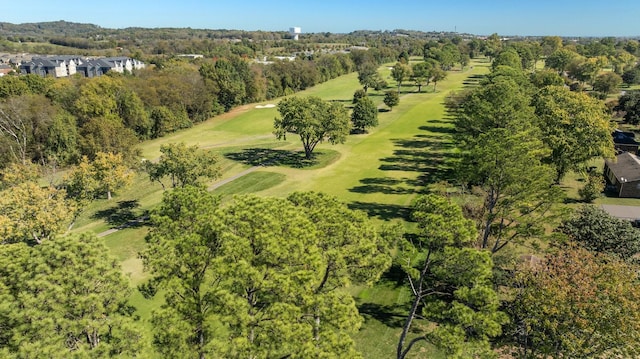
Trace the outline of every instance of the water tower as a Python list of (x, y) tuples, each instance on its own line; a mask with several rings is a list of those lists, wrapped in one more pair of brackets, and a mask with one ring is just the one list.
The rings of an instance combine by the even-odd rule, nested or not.
[(301, 33), (301, 28), (299, 27), (291, 27), (289, 30), (291, 36), (293, 40), (299, 40), (299, 36)]

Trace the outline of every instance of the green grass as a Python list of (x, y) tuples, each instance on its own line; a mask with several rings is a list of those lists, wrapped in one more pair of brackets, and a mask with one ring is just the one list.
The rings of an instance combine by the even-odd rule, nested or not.
[[(379, 125), (366, 134), (351, 135), (344, 144), (334, 146), (326, 143), (318, 145), (314, 162), (298, 165), (302, 147), (297, 136), (290, 136), (287, 141), (276, 141), (272, 132), (273, 120), (278, 112), (273, 108), (256, 108), (255, 104), (242, 107), (175, 134), (141, 144), (140, 149), (146, 159), (157, 159), (162, 143), (182, 142), (219, 152), (222, 177), (208, 185), (232, 177), (252, 166), (266, 165), (216, 189), (214, 193), (224, 196), (248, 193), (281, 197), (298, 190), (326, 192), (382, 221), (405, 221), (411, 201), (429, 184), (448, 178), (450, 161), (455, 155), (450, 126), (442, 103), (448, 93), (462, 88), (467, 77), (488, 72), (488, 64), (477, 62), (464, 70), (450, 72), (447, 79), (439, 83), (434, 93), (432, 84), (419, 94), (416, 87), (409, 84), (402, 87), (400, 104), (392, 110), (379, 112)], [(350, 288), (366, 318), (365, 324), (354, 337), (358, 348), (366, 358), (392, 358), (400, 330), (396, 319), (403, 314), (397, 310), (408, 300), (408, 295), (386, 282), (371, 288)], [(101, 231), (112, 227), (118, 219), (141, 214), (159, 204), (163, 192), (161, 186), (140, 175), (133, 186), (120, 192), (112, 201), (100, 200), (92, 204), (79, 219), (74, 231)], [(144, 248), (145, 228), (131, 228), (107, 236), (105, 240), (111, 251), (121, 262), (133, 285), (141, 283), (146, 277), (136, 253)], [(313, 95), (351, 105), (353, 92), (360, 87), (356, 74), (350, 74), (309, 89), (297, 95)], [(161, 304), (161, 299), (146, 300), (136, 290), (131, 300), (149, 330), (150, 312)], [(415, 358), (435, 353), (431, 347), (416, 348)], [(389, 77), (389, 64), (382, 67), (381, 72), (390, 84), (390, 89), (397, 88)], [(383, 91), (368, 93), (380, 105)]]
[(212, 193), (225, 197), (232, 195), (247, 194), (256, 193), (282, 183), (287, 178), (283, 174), (265, 171), (256, 171), (241, 177), (218, 188), (212, 191)]

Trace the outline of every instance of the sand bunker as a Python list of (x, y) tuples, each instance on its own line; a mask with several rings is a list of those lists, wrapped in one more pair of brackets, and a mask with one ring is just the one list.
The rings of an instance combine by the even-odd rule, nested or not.
[(258, 105), (254, 107), (258, 109), (267, 108), (272, 108), (276, 106), (275, 104), (266, 104), (264, 105)]

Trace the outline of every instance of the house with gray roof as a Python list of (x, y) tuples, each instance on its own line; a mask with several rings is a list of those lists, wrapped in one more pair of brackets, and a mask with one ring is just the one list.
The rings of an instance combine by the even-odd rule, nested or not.
[(86, 60), (81, 64), (76, 66), (76, 73), (78, 73), (85, 77), (89, 77), (89, 78), (102, 76), (112, 69), (112, 65), (101, 59), (95, 60)]
[(45, 58), (33, 58), (32, 60), (24, 63), (20, 65), (19, 69), (21, 74), (34, 74), (45, 77), (49, 76), (58, 77), (68, 76), (67, 68), (65, 62), (57, 63), (53, 62)]
[(614, 160), (606, 159), (605, 162), (604, 173), (609, 186), (614, 187), (619, 197), (624, 198), (640, 198), (640, 158), (636, 155), (629, 152), (625, 152), (616, 156)]

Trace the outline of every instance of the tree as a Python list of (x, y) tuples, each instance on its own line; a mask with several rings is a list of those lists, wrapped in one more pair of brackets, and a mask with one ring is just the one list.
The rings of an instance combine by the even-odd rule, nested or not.
[(519, 357), (524, 358), (541, 357), (564, 358), (636, 357), (640, 352), (640, 293), (636, 284), (638, 277), (636, 268), (608, 256), (593, 254), (583, 249), (570, 247), (547, 256), (540, 264), (521, 268), (516, 276), (514, 298), (509, 307), (514, 324)]
[[(421, 341), (428, 341), (445, 352), (448, 357), (470, 357), (490, 353), (489, 338), (501, 334), (501, 325), (507, 321), (505, 315), (498, 311), (499, 303), (497, 294), (492, 288), (491, 279), (492, 261), (488, 252), (470, 248), (477, 234), (472, 221), (465, 219), (460, 208), (443, 197), (430, 194), (417, 198), (412, 214), (413, 220), (417, 222), (418, 232), (413, 240), (402, 242), (402, 267), (407, 273), (412, 295), (411, 306), (398, 343), (396, 357), (400, 359), (405, 358), (415, 344)], [(435, 324), (424, 326), (414, 338), (409, 339), (409, 334), (419, 316), (419, 308), (422, 308), (422, 316)]]
[(357, 67), (358, 77), (359, 82), (363, 87), (364, 91), (367, 92), (369, 88), (380, 89), (387, 86), (384, 81), (381, 77), (377, 70), (377, 66), (375, 63), (367, 61)]
[(540, 162), (547, 152), (539, 139), (535, 128), (519, 127), (491, 129), (480, 135), (472, 148), (464, 154), (460, 164), (460, 172), (461, 180), (474, 186), (481, 205), (474, 211), (480, 234), (480, 248), (487, 249), (494, 253), (498, 252), (510, 244), (534, 237), (544, 237), (544, 229), (551, 220), (555, 218), (551, 209), (562, 200), (562, 191), (553, 185), (553, 168)]
[(219, 101), (224, 107), (226, 111), (243, 102), (246, 95), (246, 88), (245, 83), (241, 78), (239, 73), (230, 60), (223, 58), (216, 61), (212, 64), (208, 63), (203, 64), (200, 69), (201, 76), (206, 80), (211, 81)]
[(605, 181), (602, 173), (598, 171), (592, 170), (586, 174), (586, 182), (582, 188), (578, 189), (578, 193), (583, 201), (591, 203), (600, 196), (605, 189)]
[(186, 111), (177, 111), (175, 112), (165, 106), (157, 106), (152, 109), (150, 115), (150, 119), (152, 123), (151, 134), (152, 138), (162, 137), (169, 133), (179, 130), (179, 129), (191, 127), (192, 123), (189, 119)]
[(612, 72), (606, 72), (608, 73), (598, 75), (595, 79), (593, 86), (594, 90), (600, 92), (605, 96), (611, 93), (616, 92), (622, 83), (622, 79), (620, 75)]
[(111, 115), (103, 117), (94, 117), (89, 119), (80, 129), (81, 138), (80, 139), (80, 146), (82, 154), (87, 156), (93, 160), (99, 152), (104, 152), (122, 154), (125, 159), (132, 161), (136, 154), (134, 147), (138, 142), (134, 132), (130, 129), (125, 127), (117, 116)]
[(400, 94), (401, 86), (402, 83), (404, 79), (408, 78), (411, 74), (411, 68), (409, 65), (399, 62), (398, 61), (392, 69), (391, 74), (391, 75), (393, 79), (397, 82), (398, 86), (398, 94)]
[(575, 211), (572, 217), (562, 222), (557, 230), (561, 233), (565, 234), (570, 240), (584, 248), (591, 251), (616, 256), (623, 260), (628, 261), (633, 260), (634, 255), (640, 252), (640, 230), (633, 227), (629, 221), (624, 220), (613, 217), (602, 209), (592, 205), (584, 205)]
[[(319, 239), (313, 229), (313, 225), (297, 208), (280, 200), (252, 196), (237, 199), (228, 209), (224, 218), (228, 238), (223, 245), (224, 267), (222, 272), (229, 283), (223, 291), (224, 313), (228, 313), (230, 331), (228, 357), (285, 357), (294, 353), (314, 352), (313, 337), (313, 320), (305, 321), (306, 305), (310, 300), (309, 296), (322, 277), (322, 258), (317, 245)], [(357, 328), (360, 323), (352, 323)]]
[(562, 40), (563, 39), (558, 36), (544, 36), (541, 42), (542, 51), (543, 55), (548, 56), (550, 55), (563, 46)]
[(151, 181), (157, 181), (165, 188), (161, 178), (170, 177), (172, 188), (198, 185), (202, 179), (216, 179), (219, 175), (218, 157), (212, 152), (200, 149), (196, 145), (192, 146), (187, 146), (182, 142), (175, 144), (171, 144), (161, 145), (160, 152), (162, 153), (157, 163), (153, 163), (149, 161), (145, 161), (145, 169), (148, 173)]
[(438, 82), (445, 79), (447, 75), (446, 71), (445, 71), (439, 67), (434, 67), (432, 70), (432, 77), (431, 79), (434, 84), (434, 92), (436, 91), (436, 87)]
[(604, 65), (598, 58), (586, 58), (588, 59), (581, 60), (577, 59), (571, 63), (568, 68), (570, 76), (583, 83), (593, 84), (596, 77)]
[(389, 107), (390, 111), (394, 107), (398, 105), (400, 100), (397, 92), (391, 91), (386, 91), (385, 94), (383, 101), (385, 105)]
[(367, 94), (363, 89), (359, 89), (355, 91), (353, 97), (352, 104), (356, 104), (358, 101), (359, 100), (364, 97), (368, 95)]
[(9, 145), (8, 151), (13, 159), (24, 165), (28, 164), (32, 159), (38, 161), (42, 160), (45, 155), (45, 145), (48, 135), (48, 131), (58, 111), (47, 98), (41, 95), (24, 95), (22, 96), (12, 97), (0, 103), (0, 137), (6, 138)]
[(59, 113), (52, 119), (52, 123), (49, 127), (44, 146), (44, 157), (48, 160), (54, 160), (63, 165), (69, 165), (77, 162), (80, 158), (79, 137), (78, 129), (75, 117), (65, 111)]
[(493, 61), (502, 48), (502, 41), (500, 37), (497, 33), (493, 33), (486, 39), (484, 43), (483, 50), (484, 55), (488, 57), (490, 61)]
[(365, 133), (367, 128), (374, 127), (378, 125), (378, 110), (374, 102), (367, 96), (366, 96), (359, 99), (356, 103), (354, 107), (353, 111), (351, 115), (351, 121), (355, 130), (359, 131), (361, 133)]
[(536, 71), (530, 75), (530, 82), (537, 88), (541, 89), (547, 86), (563, 86), (564, 82), (563, 78), (555, 72), (546, 69), (544, 70)]
[(165, 302), (160, 310), (153, 313), (154, 329), (154, 341), (160, 353), (166, 357), (191, 357), (204, 358), (217, 352), (215, 341), (216, 333), (213, 327), (214, 320), (219, 320), (218, 312), (221, 300), (217, 284), (222, 278), (217, 269), (217, 258), (221, 250), (221, 223), (217, 212), (218, 200), (204, 188), (187, 186), (170, 192), (165, 192), (162, 205), (150, 215), (152, 228), (146, 238), (148, 246), (141, 254), (145, 268), (150, 272), (151, 280), (141, 288), (146, 297), (154, 296), (158, 289), (165, 293)]
[(640, 91), (627, 91), (626, 93), (619, 97), (618, 104), (614, 109), (618, 111), (623, 111), (624, 113), (623, 117), (626, 122), (630, 124), (637, 125), (640, 121)]
[(629, 68), (633, 68), (636, 60), (636, 57), (628, 52), (623, 50), (618, 50), (614, 56), (610, 56), (609, 58), (613, 67), (613, 72), (621, 76), (625, 71), (625, 70)]
[(19, 357), (134, 357), (143, 351), (145, 342), (140, 330), (131, 315), (132, 308), (127, 304), (131, 290), (115, 259), (108, 255), (108, 250), (100, 240), (92, 235), (57, 237), (36, 246), (29, 246), (23, 243), (0, 245), (0, 288), (5, 288), (4, 299), (16, 309), (7, 314), (9, 321), (0, 325), (9, 324), (7, 332), (10, 336), (4, 345), (8, 352)]
[(149, 114), (146, 110), (142, 101), (135, 92), (127, 88), (118, 92), (116, 96), (117, 114), (122, 120), (124, 126), (134, 131), (137, 137), (141, 139), (145, 139), (149, 138), (152, 123)]
[(306, 192), (295, 192), (286, 199), (302, 211), (307, 219), (313, 223), (319, 236), (318, 245), (322, 259), (321, 280), (314, 285), (314, 290), (307, 305), (314, 317), (313, 338), (317, 349), (316, 354), (343, 356), (353, 355), (353, 345), (347, 333), (362, 321), (357, 311), (354, 300), (346, 293), (336, 289), (349, 287), (351, 284), (370, 285), (376, 282), (391, 263), (390, 249), (394, 242), (390, 235), (397, 235), (397, 230), (389, 228), (379, 234), (364, 213), (351, 210), (335, 198), (320, 193)]
[(30, 176), (24, 176), (25, 173), (31, 173), (31, 166), (13, 165), (4, 170), (2, 177), (2, 190), (0, 190), (0, 244), (24, 242), (40, 244), (63, 232), (71, 218), (74, 211), (74, 205), (66, 199), (66, 191), (49, 186), (43, 188), (37, 184), (37, 178)]
[(521, 58), (518, 53), (515, 49), (510, 48), (503, 51), (498, 54), (494, 60), (492, 64), (492, 69), (496, 69), (499, 66), (508, 66), (518, 70), (523, 70)]
[(16, 96), (24, 95), (29, 93), (29, 89), (27, 85), (24, 81), (21, 81), (21, 78), (17, 76), (3, 76), (0, 80), (0, 99), (4, 99)]
[(632, 68), (624, 71), (622, 75), (622, 80), (625, 85), (630, 86), (634, 84), (640, 83), (640, 70), (636, 67)]
[(132, 179), (132, 174), (127, 166), (126, 166), (122, 155), (118, 154), (99, 152), (92, 163), (93, 170), (93, 174), (98, 185), (98, 190), (106, 194), (107, 200), (111, 200), (112, 192), (120, 188), (125, 187), (131, 183)]
[(561, 48), (548, 55), (545, 61), (545, 67), (555, 70), (562, 76), (568, 68), (571, 63), (578, 55), (574, 52), (567, 49)]
[(611, 134), (613, 129), (609, 117), (602, 102), (583, 93), (576, 93), (562, 87), (551, 86), (542, 89), (533, 99), (533, 105), (539, 120), (539, 127), (542, 132), (542, 140), (551, 150), (551, 154), (546, 160), (556, 168), (556, 182), (560, 181), (569, 170), (575, 170), (594, 157), (599, 156), (613, 156), (613, 144)]
[(390, 264), (389, 243), (386, 237), (380, 236), (363, 213), (351, 211), (333, 198), (313, 193), (294, 193), (287, 200), (252, 196), (238, 197), (223, 208), (219, 208), (215, 197), (202, 188), (184, 187), (167, 193), (161, 207), (152, 214), (153, 228), (147, 238), (149, 245), (142, 256), (146, 268), (151, 271), (152, 281), (142, 289), (149, 295), (162, 288), (166, 302), (161, 311), (155, 312), (153, 321), (158, 324), (154, 340), (163, 355), (169, 357), (195, 356), (201, 358), (211, 355), (219, 357), (285, 357), (289, 356), (354, 358), (359, 356), (348, 333), (358, 328), (362, 321), (352, 297), (345, 292), (335, 290), (353, 283), (370, 283), (375, 281)]
[(530, 105), (531, 99), (524, 87), (518, 85), (512, 78), (501, 78), (501, 79), (485, 85), (465, 94), (457, 108), (455, 123), (457, 137), (462, 148), (470, 148), (477, 140), (480, 135), (494, 128), (507, 128), (514, 122), (531, 123), (535, 117), (533, 109)]
[(274, 133), (278, 139), (286, 139), (286, 134), (290, 132), (299, 135), (305, 151), (305, 158), (310, 159), (315, 148), (318, 144), (326, 140), (332, 144), (343, 143), (346, 139), (349, 133), (350, 128), (349, 117), (346, 110), (341, 104), (334, 102), (327, 102), (315, 96), (310, 96), (306, 97), (291, 97), (281, 100), (277, 107), (281, 117), (277, 117), (274, 122)]
[(428, 86), (432, 75), (431, 74), (433, 68), (433, 64), (425, 61), (426, 62), (420, 62), (413, 65), (412, 72), (412, 77), (418, 87), (418, 92), (421, 92), (421, 87), (422, 89), (423, 84)]

